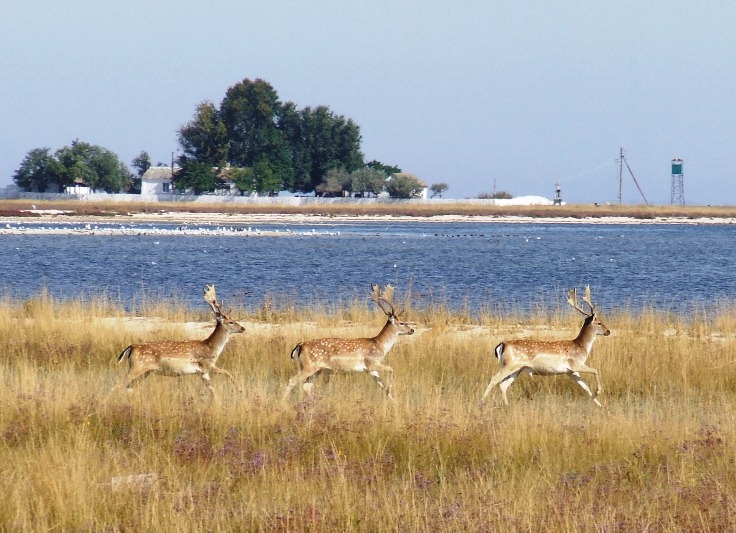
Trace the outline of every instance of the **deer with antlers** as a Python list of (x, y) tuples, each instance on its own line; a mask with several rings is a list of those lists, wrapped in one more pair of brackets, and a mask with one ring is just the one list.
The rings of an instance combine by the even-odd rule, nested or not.
[[(590, 311), (585, 311), (578, 305), (576, 289), (569, 289), (567, 295), (567, 302), (586, 317), (579, 334), (575, 339), (555, 341), (521, 340), (502, 342), (495, 347), (495, 354), (502, 368), (492, 378), (481, 399), (481, 406), (494, 386), (498, 385), (501, 390), (504, 403), (508, 405), (506, 391), (523, 370), (533, 375), (567, 375), (589, 394), (596, 405), (601, 406), (597, 398), (602, 389), (598, 371), (585, 364), (597, 335), (609, 336), (610, 332), (598, 316), (590, 296), (590, 287), (586, 286), (584, 300)], [(581, 373), (589, 373), (595, 376), (597, 387), (594, 395), (580, 376)]]
[(215, 392), (210, 382), (210, 374), (224, 374), (234, 383), (232, 375), (227, 371), (216, 366), (217, 361), (229, 338), (230, 333), (243, 333), (245, 328), (233, 320), (222, 311), (221, 304), (217, 301), (214, 285), (207, 285), (204, 289), (204, 297), (210, 306), (216, 318), (216, 325), (214, 330), (206, 340), (174, 341), (163, 341), (134, 344), (127, 347), (118, 357), (118, 364), (128, 357), (129, 367), (124, 383), (128, 391), (132, 391), (133, 381), (155, 371), (168, 376), (179, 376), (191, 374), (199, 374), (214, 397)]
[(400, 320), (403, 310), (396, 311), (393, 301), (394, 288), (389, 283), (382, 292), (380, 285), (372, 284), (370, 297), (387, 316), (386, 324), (375, 337), (354, 339), (328, 338), (312, 340), (300, 343), (291, 351), (291, 360), (296, 359), (299, 366), (299, 372), (289, 379), (283, 397), (283, 401), (287, 400), (292, 389), (298, 384), (302, 384), (305, 391), (311, 393), (311, 383), (306, 383), (309, 379), (321, 372), (362, 372), (368, 372), (384, 391), (389, 399), (393, 399), (391, 387), (393, 369), (382, 362), (400, 335), (410, 335), (415, 332), (410, 326)]

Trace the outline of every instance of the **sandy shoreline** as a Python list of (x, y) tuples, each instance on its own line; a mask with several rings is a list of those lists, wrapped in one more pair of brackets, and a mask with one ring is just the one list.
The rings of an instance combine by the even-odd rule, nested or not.
[[(137, 213), (107, 217), (69, 215), (62, 211), (44, 210), (31, 210), (32, 217), (0, 217), (0, 235), (6, 234), (123, 235), (141, 235), (152, 234), (270, 236), (279, 236), (339, 234), (340, 224), (365, 223), (454, 223), (554, 224), (639, 225), (725, 225), (736, 224), (736, 218), (713, 218), (657, 217), (646, 219), (627, 217), (589, 217), (585, 218), (563, 217), (486, 216), (442, 215), (423, 217), (380, 215), (354, 215), (260, 214), (201, 213), (179, 212)], [(137, 224), (157, 224), (179, 224), (178, 228), (166, 229), (137, 227)], [(323, 225), (327, 229), (323, 232), (299, 231), (299, 225)], [(283, 224), (285, 229), (276, 231), (264, 231), (257, 228), (259, 224)], [(99, 228), (99, 224), (120, 226)]]

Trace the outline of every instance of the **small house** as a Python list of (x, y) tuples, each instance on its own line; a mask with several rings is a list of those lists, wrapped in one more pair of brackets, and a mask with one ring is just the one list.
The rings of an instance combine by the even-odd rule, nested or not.
[(153, 166), (148, 168), (141, 178), (141, 196), (155, 196), (165, 194), (173, 194), (173, 177), (180, 167), (162, 166)]

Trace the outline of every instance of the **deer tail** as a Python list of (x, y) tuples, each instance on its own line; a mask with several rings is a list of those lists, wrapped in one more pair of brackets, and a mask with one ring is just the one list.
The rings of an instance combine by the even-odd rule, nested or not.
[(494, 350), (495, 354), (496, 357), (501, 364), (503, 364), (503, 354), (505, 346), (505, 343), (501, 342), (496, 346)]
[(303, 345), (299, 344), (292, 350), (291, 354), (291, 358), (292, 360), (299, 357), (300, 356), (301, 348), (301, 346)]
[(125, 357), (129, 357), (133, 347), (133, 345), (129, 345), (118, 357), (116, 362), (121, 363)]

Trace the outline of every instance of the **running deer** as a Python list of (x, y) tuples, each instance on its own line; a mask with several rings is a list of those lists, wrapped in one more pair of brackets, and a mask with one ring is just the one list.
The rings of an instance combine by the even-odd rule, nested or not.
[[(508, 405), (506, 391), (523, 370), (533, 375), (567, 375), (591, 396), (596, 405), (602, 406), (597, 397), (602, 390), (598, 370), (586, 365), (586, 363), (597, 335), (609, 336), (610, 332), (597, 315), (590, 296), (590, 287), (586, 286), (583, 300), (589, 308), (589, 312), (584, 310), (578, 305), (576, 289), (569, 289), (567, 295), (567, 302), (586, 317), (579, 334), (575, 339), (555, 341), (521, 340), (502, 342), (495, 347), (495, 354), (502, 368), (492, 378), (481, 399), (481, 406), (494, 386), (498, 385), (501, 390), (504, 403)], [(595, 376), (597, 387), (594, 395), (580, 376), (581, 373), (589, 373)]]
[(227, 342), (230, 333), (243, 333), (244, 328), (224, 313), (217, 299), (214, 285), (207, 285), (204, 289), (204, 297), (212, 309), (217, 322), (214, 331), (206, 340), (174, 341), (163, 341), (134, 344), (127, 347), (118, 357), (118, 364), (128, 357), (129, 367), (124, 383), (128, 391), (132, 391), (133, 382), (151, 372), (155, 372), (170, 376), (180, 376), (190, 374), (199, 374), (214, 397), (215, 392), (210, 382), (210, 374), (224, 374), (234, 383), (233, 376), (227, 371), (216, 366), (217, 361)]
[(299, 372), (289, 379), (283, 397), (283, 401), (287, 400), (291, 391), (296, 385), (301, 384), (306, 392), (311, 393), (311, 384), (306, 381), (322, 371), (329, 372), (368, 372), (390, 400), (394, 398), (391, 390), (393, 369), (382, 362), (400, 335), (410, 335), (415, 332), (411, 327), (399, 319), (403, 311), (396, 311), (393, 301), (394, 287), (388, 284), (382, 292), (380, 285), (372, 284), (370, 297), (388, 317), (385, 325), (375, 337), (354, 339), (328, 338), (306, 341), (297, 345), (291, 352), (291, 359), (296, 359), (299, 367)]

